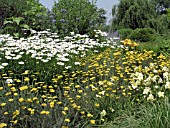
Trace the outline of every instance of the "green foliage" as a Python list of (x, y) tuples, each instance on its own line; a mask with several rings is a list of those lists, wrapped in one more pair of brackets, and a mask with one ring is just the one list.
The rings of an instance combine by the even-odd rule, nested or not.
[(0, 3), (1, 7), (7, 8), (5, 9), (6, 13), (6, 14), (4, 18), (8, 18), (13, 16), (17, 17), (21, 16), (23, 11), (26, 9), (27, 5), (26, 0), (22, 1), (24, 0), (1, 0)]
[(166, 33), (168, 29), (168, 19), (167, 15), (163, 14), (164, 15), (161, 15), (155, 19), (150, 19), (147, 21), (148, 27), (152, 28), (158, 32), (158, 33), (163, 34), (161, 33)]
[(134, 30), (130, 29), (119, 29), (118, 32), (120, 35), (121, 39), (127, 39), (132, 32)]
[(12, 17), (10, 18), (6, 18), (4, 22), (4, 26), (5, 25), (3, 32), (4, 30), (4, 33), (7, 33), (12, 35), (16, 37), (19, 37), (24, 36), (22, 35), (24, 31), (23, 30), (23, 29), (27, 29), (28, 31), (29, 27), (28, 25), (23, 23), (24, 19), (23, 17)]
[(165, 54), (170, 55), (170, 39), (162, 41), (162, 42), (160, 46), (160, 52), (161, 52)]
[(160, 51), (160, 43), (154, 42), (147, 42), (143, 43), (139, 43), (141, 44), (137, 47), (137, 49), (142, 51), (145, 50), (150, 51), (154, 51), (155, 53), (159, 53)]
[(136, 3), (135, 2), (133, 6), (132, 4), (126, 12), (124, 17), (122, 21), (122, 24), (127, 28), (133, 28), (131, 29), (139, 28), (143, 28), (145, 25), (145, 21), (141, 20), (138, 20), (142, 18), (141, 16), (143, 16), (139, 13), (141, 12), (140, 6)]
[(109, 32), (110, 30), (110, 25), (105, 25), (102, 29), (102, 31)]
[[(25, 19), (21, 21), (24, 24), (26, 24), (31, 28), (35, 30), (44, 30), (48, 28), (50, 28), (50, 23), (49, 18), (47, 13), (47, 9), (41, 4), (40, 5), (39, 1), (33, 0), (15, 0), (1, 0), (0, 2), (1, 6), (5, 8), (5, 14), (3, 19), (7, 19), (6, 22), (8, 20), (8, 24), (11, 17), (12, 20), (14, 16), (17, 19), (18, 19), (21, 17)], [(10, 27), (10, 30), (15, 31), (19, 30), (23, 28), (23, 26), (18, 25), (19, 23), (18, 21), (16, 22), (18, 26), (22, 28), (15, 28)], [(5, 23), (3, 27), (3, 28), (6, 27), (6, 23)], [(5, 30), (4, 32), (10, 32)], [(19, 34), (21, 32), (20, 30)], [(12, 24), (12, 21), (11, 22)], [(24, 26), (25, 28), (25, 25)]]
[(170, 122), (170, 108), (169, 99), (167, 98), (161, 102), (159, 101), (155, 103), (149, 104), (143, 104), (139, 106), (135, 106), (134, 108), (130, 108), (126, 110), (120, 112), (118, 117), (114, 118), (113, 121), (106, 123), (102, 126), (105, 128), (142, 128), (169, 128)]
[[(1, 29), (5, 28), (4, 27), (3, 23), (6, 18), (15, 17), (23, 17), (22, 14), (23, 11), (26, 7), (26, 1), (24, 0), (25, 1), (21, 0), (0, 0), (0, 9), (2, 17), (1, 18), (0, 23)], [(1, 30), (1, 34), (3, 31), (3, 30)]]
[(102, 9), (98, 9), (95, 4), (96, 2), (92, 3), (94, 4), (91, 3), (87, 0), (76, 1), (74, 0), (59, 0), (58, 3), (54, 3), (54, 5), (52, 9), (52, 12), (51, 17), (53, 17), (54, 23), (57, 28), (57, 29), (59, 32), (59, 33), (64, 35), (69, 33), (73, 31), (73, 32), (82, 34), (89, 33), (95, 29), (101, 29), (104, 24), (106, 20), (106, 18), (104, 15), (107, 13)]
[(150, 28), (139, 28), (135, 29), (130, 35), (129, 38), (136, 41), (143, 42), (147, 42), (155, 40), (155, 38), (156, 34), (154, 30)]
[(167, 10), (167, 15), (169, 21), (170, 19), (170, 8), (168, 9)]
[(170, 37), (169, 39), (167, 35), (164, 35), (160, 36), (160, 35), (156, 37), (156, 39), (152, 42), (150, 42), (140, 43), (140, 45), (136, 48), (141, 51), (145, 50), (150, 51), (154, 51), (154, 52), (159, 54), (161, 53), (165, 55), (170, 56)]
[(133, 29), (142, 28), (150, 28), (154, 29), (157, 33), (162, 34), (167, 33), (170, 28), (170, 20), (169, 16), (170, 12), (168, 8), (167, 11), (167, 13), (163, 14), (160, 15), (155, 9), (158, 5), (166, 7), (170, 6), (168, 1), (156, 0), (151, 1), (147, 0), (120, 0), (119, 4), (118, 5), (114, 5), (112, 9), (112, 15), (113, 17), (112, 22), (112, 29), (129, 28)]
[(151, 19), (149, 18), (154, 18), (156, 15), (155, 7), (153, 3), (147, 0), (120, 0), (120, 2), (118, 6), (117, 7), (113, 7), (112, 15), (114, 16), (114, 21), (113, 23), (119, 26), (121, 26), (125, 28), (129, 28), (133, 29), (147, 27), (147, 20)]
[(168, 128), (170, 125), (170, 108), (169, 99), (167, 98), (162, 102), (158, 102), (154, 104), (150, 105), (148, 105), (147, 109), (146, 107), (144, 112), (145, 116), (143, 118), (144, 121), (142, 121), (146, 123), (142, 125), (146, 125), (147, 124), (149, 128)]
[(22, 13), (23, 17), (24, 16), (26, 24), (28, 24), (32, 29), (40, 31), (40, 30), (44, 30), (51, 27), (49, 17), (47, 13), (47, 9), (41, 4), (38, 1), (34, 0), (27, 0), (26, 3), (27, 5), (25, 9)]
[(117, 8), (117, 12), (116, 17), (118, 24), (121, 24), (122, 21), (125, 15), (125, 14), (131, 5), (133, 5), (134, 1), (135, 0), (120, 0), (120, 2)]
[(112, 28), (114, 29), (117, 28), (129, 28), (133, 29), (140, 28), (149, 28), (147, 27), (154, 29), (156, 32), (160, 34), (167, 33), (168, 29), (170, 28), (169, 13), (168, 8), (167, 10), (167, 14), (159, 15), (157, 13), (155, 9), (156, 6), (159, 2), (162, 6), (162, 4), (166, 3), (167, 6), (167, 2), (165, 2), (161, 3), (161, 1), (157, 1), (139, 0), (120, 0), (119, 4), (117, 5), (118, 6), (114, 5), (112, 10), (113, 22)]

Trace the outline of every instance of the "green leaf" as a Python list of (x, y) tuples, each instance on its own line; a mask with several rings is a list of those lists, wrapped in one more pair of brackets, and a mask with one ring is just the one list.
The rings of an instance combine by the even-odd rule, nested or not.
[(24, 24), (20, 25), (22, 28), (29, 29), (29, 26), (27, 24)]
[(9, 21), (5, 20), (4, 22), (4, 26), (5, 25), (9, 23), (11, 23), (9, 24), (13, 23), (13, 21)]
[(21, 24), (19, 23), (25, 18), (19, 17), (14, 17), (13, 20), (14, 21), (18, 24), (17, 25)]
[(19, 33), (14, 33), (15, 38), (16, 37), (19, 37)]
[(11, 26), (7, 26), (3, 29), (6, 30), (11, 30), (9, 29), (13, 30), (11, 29), (15, 30), (15, 27)]

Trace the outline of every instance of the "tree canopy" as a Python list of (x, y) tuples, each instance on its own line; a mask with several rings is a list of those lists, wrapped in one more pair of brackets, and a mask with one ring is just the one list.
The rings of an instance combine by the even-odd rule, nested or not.
[(156, 7), (159, 3), (162, 6), (167, 6), (169, 5), (169, 1), (153, 0), (154, 1), (146, 0), (120, 0), (119, 4), (118, 5), (114, 5), (112, 9), (112, 15), (113, 17), (112, 22), (112, 26), (116, 28), (114, 29), (127, 28), (133, 29), (140, 28), (145, 28), (150, 27), (156, 30), (157, 31), (161, 32), (162, 30), (166, 30), (168, 25), (167, 15), (162, 16), (156, 12)]
[(117, 25), (123, 26), (123, 27), (135, 29), (136, 28), (141, 28), (146, 27), (147, 23), (147, 21), (151, 18), (153, 18), (156, 14), (154, 6), (155, 5), (147, 0), (120, 0), (120, 3), (116, 6), (113, 7), (113, 13), (112, 15), (114, 16), (113, 23)]
[(102, 25), (104, 25), (106, 21), (106, 16), (105, 18), (106, 10), (97, 8), (96, 3), (94, 0), (93, 3), (89, 2), (89, 0), (59, 0), (57, 4), (55, 1), (54, 7), (53, 5), (51, 16), (55, 22), (55, 24), (60, 33), (66, 33), (72, 31), (77, 32), (81, 34), (87, 33), (90, 29), (98, 29), (102, 27)]

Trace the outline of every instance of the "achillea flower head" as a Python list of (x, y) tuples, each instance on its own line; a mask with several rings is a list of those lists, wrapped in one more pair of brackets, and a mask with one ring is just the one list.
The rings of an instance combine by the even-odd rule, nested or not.
[(69, 123), (70, 121), (70, 119), (66, 118), (64, 121)]
[(87, 117), (93, 117), (93, 115), (89, 113), (88, 112)]
[(41, 111), (40, 114), (45, 115), (47, 115), (51, 112), (47, 111)]
[(6, 103), (1, 103), (0, 106), (2, 106), (2, 107), (6, 105)]
[(23, 102), (24, 101), (24, 97), (23, 99), (22, 97), (18, 99), (20, 101), (18, 102)]
[(7, 124), (5, 123), (0, 123), (0, 128), (3, 128), (7, 126)]
[(90, 122), (93, 126), (95, 124), (95, 120), (90, 120)]
[(21, 91), (28, 89), (28, 86), (23, 86), (19, 88)]

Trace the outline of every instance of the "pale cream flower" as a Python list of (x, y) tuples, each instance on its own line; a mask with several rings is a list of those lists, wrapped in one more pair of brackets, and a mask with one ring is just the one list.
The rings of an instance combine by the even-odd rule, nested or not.
[(101, 117), (107, 116), (106, 115), (106, 111), (104, 110), (100, 113)]
[(170, 89), (170, 82), (168, 80), (165, 85), (165, 89)]
[(164, 97), (164, 92), (158, 92), (158, 97)]
[(149, 87), (145, 87), (144, 92), (143, 90), (143, 94), (147, 94), (146, 95), (149, 93), (151, 89)]
[(153, 95), (151, 94), (150, 93), (147, 99), (149, 101), (154, 101), (155, 100)]

